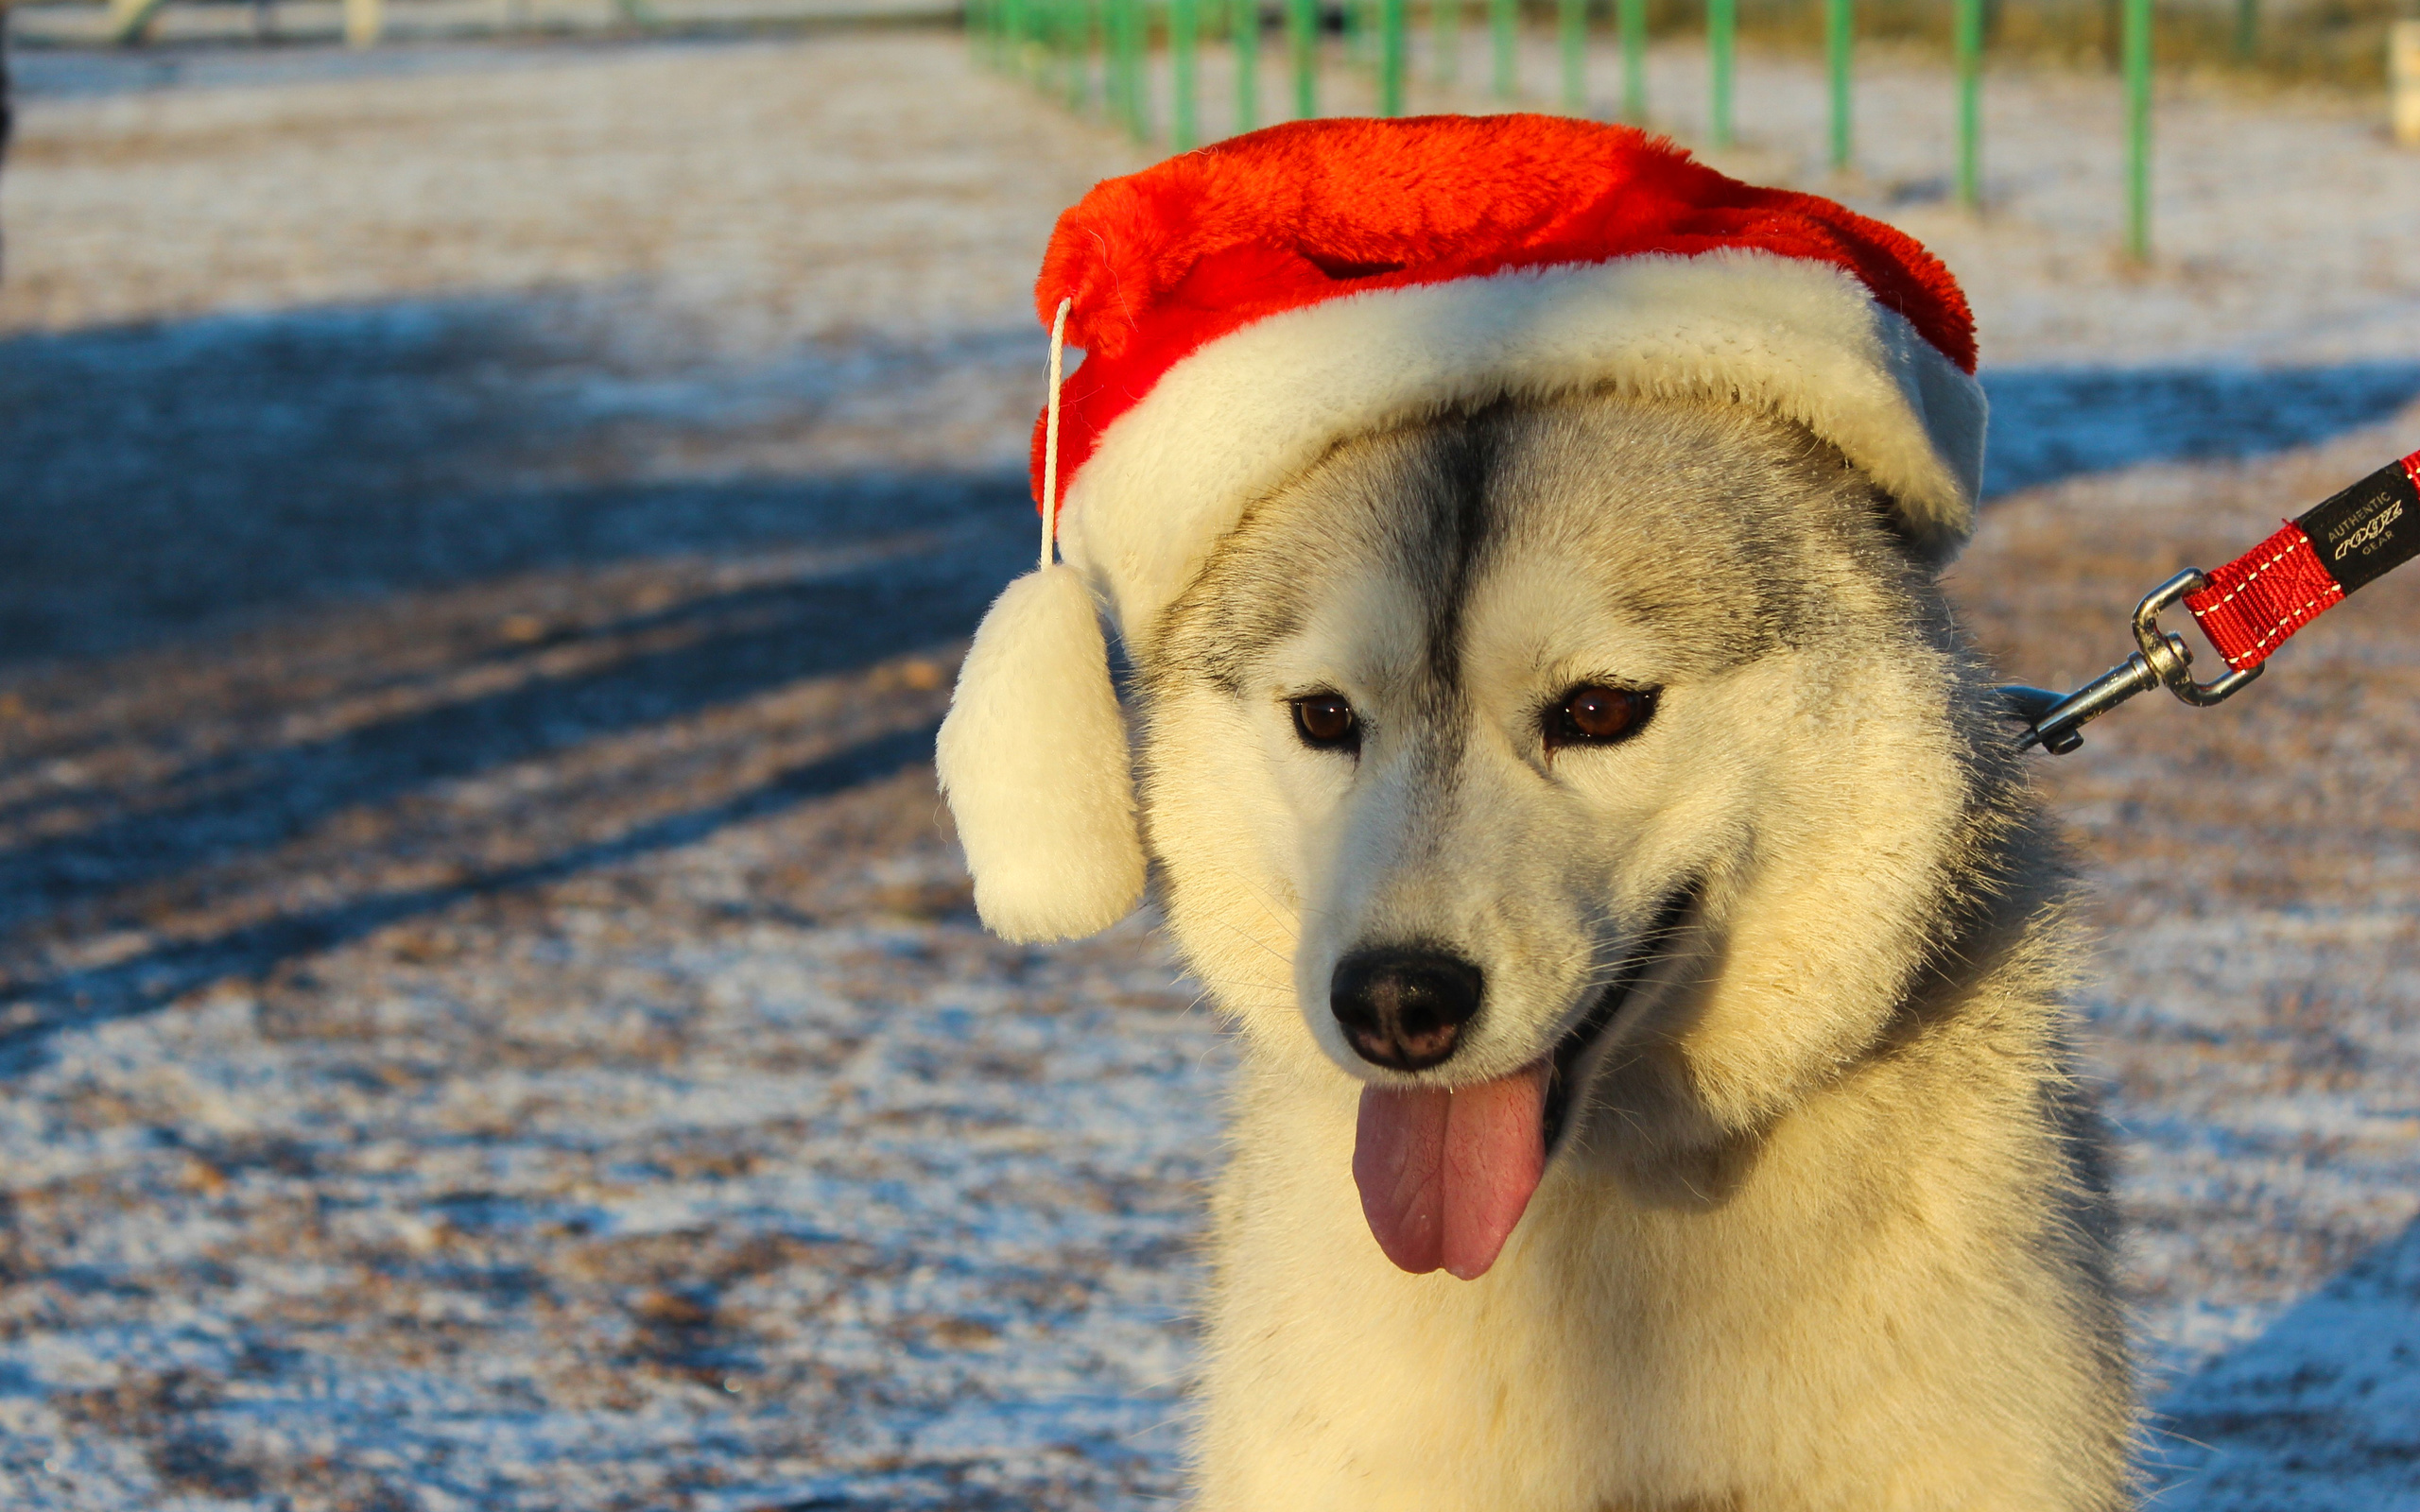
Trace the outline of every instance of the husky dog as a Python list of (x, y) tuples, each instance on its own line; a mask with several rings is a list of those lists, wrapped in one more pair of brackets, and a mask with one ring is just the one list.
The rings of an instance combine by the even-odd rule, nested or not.
[[(1972, 529), (1986, 420), (1970, 311), (1950, 272), (1906, 235), (1818, 198), (1738, 183), (1627, 128), (1512, 116), (1290, 123), (1098, 185), (1062, 218), (1045, 258), (1036, 313), (1086, 355), (1052, 391), (1033, 449), (1041, 564), (1004, 592), (977, 633), (936, 751), (986, 923), (1013, 939), (1078, 936), (1124, 915), (1155, 862), (1173, 935), (1244, 1040), (1230, 1156), (1215, 1201), (1206, 1399), (1197, 1444), (1203, 1512), (2113, 1512), (2131, 1502), (2132, 1400), (2100, 1134), (2073, 1074), (2064, 1002), (2079, 954), (2070, 873), (1936, 576)], [(1137, 673), (1122, 713), (1096, 611), (1114, 623)]]
[(1144, 820), (1175, 937), (1245, 1040), (1229, 1160), (1216, 1196), (1201, 1505), (1209, 1511), (1778, 1512), (1782, 1509), (2112, 1509), (2128, 1504), (2133, 1413), (2099, 1131), (2073, 1077), (2064, 1002), (2078, 952), (2067, 867), (1925, 555), (1910, 549), (1873, 484), (1806, 429), (1737, 405), (1587, 397), (1495, 405), (1345, 442), (1300, 480), (1252, 506), (1163, 618), (1137, 668)]

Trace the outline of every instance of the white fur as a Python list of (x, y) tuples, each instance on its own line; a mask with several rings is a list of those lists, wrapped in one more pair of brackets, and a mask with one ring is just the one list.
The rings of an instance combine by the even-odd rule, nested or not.
[(1015, 580), (995, 600), (977, 631), (937, 742), (937, 766), (976, 880), (977, 907), (987, 926), (1007, 940), (1028, 942), (1079, 936), (1105, 929), (1132, 909), (1142, 891), (1146, 866), (1136, 820), (1129, 743), (1109, 673), (1104, 639), (1091, 596), (1074, 570), (1055, 564)]
[(1845, 271), (1751, 249), (1691, 257), (1646, 256), (1354, 295), (1254, 322), (1179, 362), (1111, 430), (1069, 488), (1060, 534), (1063, 552), (1109, 600), (1131, 645), (1147, 645), (1159, 611), (1181, 591), (1249, 502), (1299, 474), (1339, 440), (1500, 398), (1539, 399), (1595, 389), (1641, 398), (1725, 398), (1796, 421), (1832, 443), (1894, 500), (1910, 535), (1944, 560), (1968, 534), (1981, 472), (1985, 405), (1980, 388)]

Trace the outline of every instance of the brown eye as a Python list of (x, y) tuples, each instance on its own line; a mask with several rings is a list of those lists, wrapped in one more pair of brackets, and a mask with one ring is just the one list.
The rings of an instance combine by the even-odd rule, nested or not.
[(1655, 695), (1652, 690), (1632, 690), (1600, 685), (1586, 685), (1571, 691), (1546, 717), (1546, 737), (1548, 747), (1578, 744), (1610, 744), (1623, 740), (1643, 727), (1654, 709)]
[(1357, 749), (1358, 745), (1358, 723), (1353, 708), (1342, 696), (1329, 693), (1318, 693), (1294, 699), (1291, 703), (1296, 729), (1301, 739), (1311, 747), (1323, 749)]

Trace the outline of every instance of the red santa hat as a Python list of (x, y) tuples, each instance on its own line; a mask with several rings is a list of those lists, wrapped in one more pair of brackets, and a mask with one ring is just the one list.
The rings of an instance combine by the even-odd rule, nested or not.
[(1968, 535), (1980, 473), (1985, 416), (1968, 306), (1948, 270), (1908, 236), (1822, 198), (1742, 184), (1634, 129), (1550, 116), (1302, 121), (1241, 136), (1098, 185), (1058, 221), (1036, 288), (1039, 311), (1086, 355), (1059, 391), (1057, 438), (1037, 424), (1032, 475), (1064, 560), (1012, 583), (979, 628), (940, 740), (940, 766), (989, 925), (1012, 939), (1095, 933), (1131, 910), (1145, 882), (1127, 749), (1095, 609), (1105, 610), (1132, 647), (1149, 648), (1161, 616), (1247, 505), (1303, 472), (1340, 439), (1497, 401), (1589, 392), (1730, 401), (1789, 418), (1827, 440), (1878, 486), (1917, 549), (1945, 559)]

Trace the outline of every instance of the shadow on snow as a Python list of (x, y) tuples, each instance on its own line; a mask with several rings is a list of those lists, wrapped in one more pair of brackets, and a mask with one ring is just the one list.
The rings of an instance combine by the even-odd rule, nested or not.
[(2420, 1221), (2416, 1221), (2271, 1324), (2263, 1333), (2172, 1386), (2158, 1403), (2154, 1423), (2159, 1492), (2152, 1504), (2167, 1512), (2400, 1512), (2420, 1508)]
[[(297, 839), (370, 810), (393, 813), (434, 789), (593, 747), (917, 652), (947, 658), (1030, 550), (1030, 510), (1012, 474), (751, 470), (765, 442), (804, 437), (872, 372), (891, 384), (942, 381), (997, 343), (979, 334), (933, 350), (814, 351), (748, 367), (631, 351), (631, 335), (565, 299), (414, 304), (206, 320), (0, 341), (0, 693), (74, 710), (75, 719), (0, 728), (0, 775), (21, 778), (0, 818), (20, 838), (0, 852), (0, 945), (128, 928), (144, 897), (208, 891)], [(742, 793), (683, 805), (678, 763), (644, 795), (647, 816), (552, 837), (548, 855), (495, 866), (477, 859), (515, 809), (440, 835), (406, 832), (383, 843), (399, 856), (418, 846), (465, 856), (443, 885), (396, 887), (319, 875), (272, 918), (208, 937), (159, 941), (129, 959), (76, 971), (18, 964), (13, 1063), (59, 1025), (155, 1007), (220, 976), (249, 976), (470, 896), (529, 886), (681, 844), (896, 773), (929, 759), (930, 723), (875, 712), (844, 743)], [(579, 601), (533, 644), (506, 644), (466, 624), (513, 608), (523, 586)], [(668, 587), (646, 609), (585, 597), (588, 572), (629, 569)], [(211, 745), (187, 738), (178, 700), (226, 716), (228, 666), (251, 682)], [(165, 666), (172, 694), (116, 719), (107, 706), (121, 683), (139, 700)], [(24, 781), (118, 752), (110, 778)]]
[[(2309, 368), (1987, 369), (1981, 375), (1992, 407), (1984, 494), (1989, 498), (2084, 475), (2154, 463), (2238, 460), (2294, 450), (2391, 419), (2420, 395), (2420, 363), (2357, 363)], [(2317, 500), (2281, 500), (2279, 515), (2294, 515)]]

